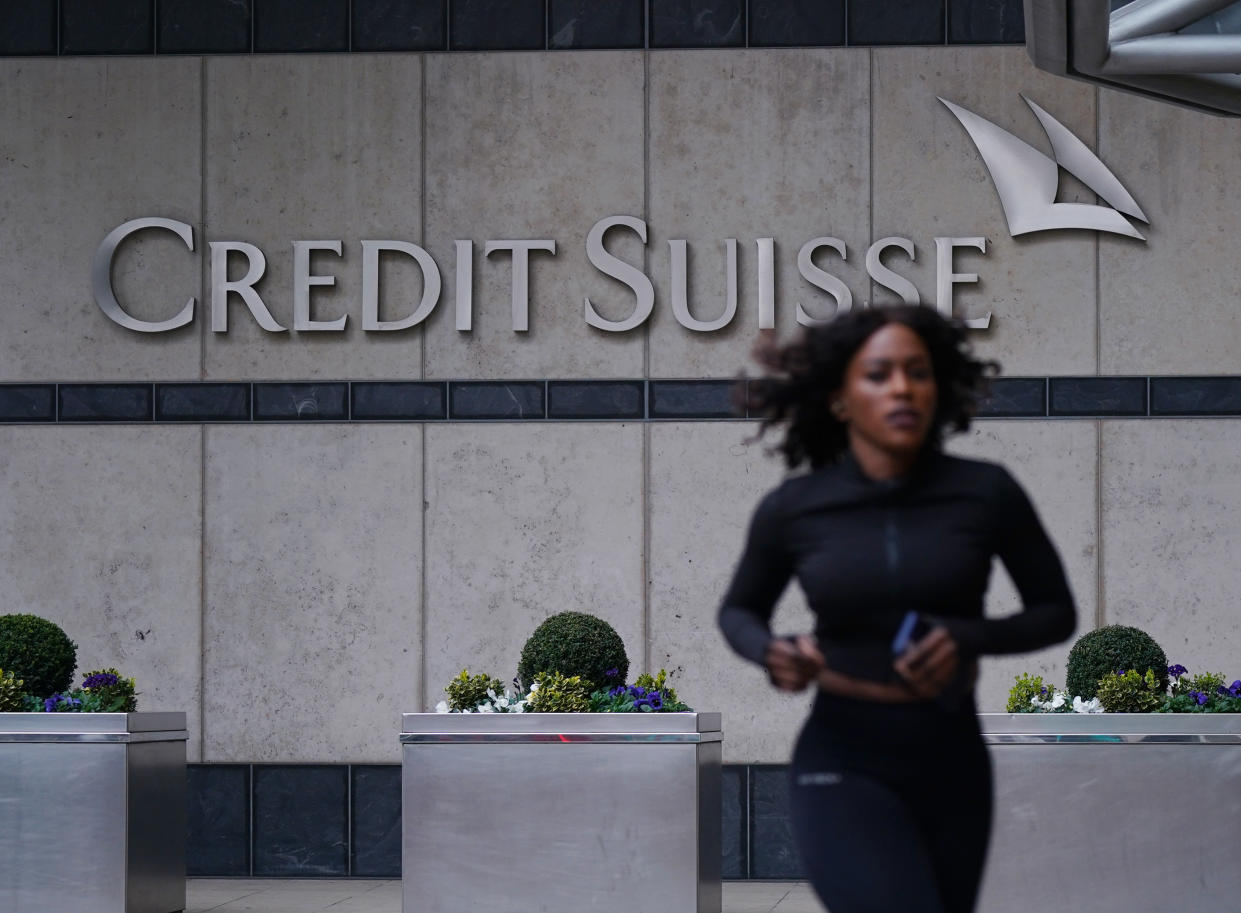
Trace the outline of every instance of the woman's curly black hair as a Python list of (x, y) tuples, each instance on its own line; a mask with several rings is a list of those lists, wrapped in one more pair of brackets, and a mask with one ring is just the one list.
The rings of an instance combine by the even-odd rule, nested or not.
[(847, 428), (828, 409), (830, 395), (842, 387), (847, 364), (872, 334), (887, 324), (899, 323), (912, 329), (928, 348), (937, 388), (937, 408), (927, 440), (928, 447), (940, 448), (946, 426), (958, 431), (967, 430), (990, 377), (999, 371), (998, 363), (976, 358), (967, 340), (963, 323), (946, 319), (931, 307), (902, 305), (852, 310), (828, 322), (806, 329), (800, 339), (782, 346), (760, 343), (754, 355), (769, 371), (766, 377), (750, 380), (743, 397), (751, 415), (763, 417), (758, 437), (777, 425), (788, 426), (783, 440), (776, 448), (791, 469), (807, 461), (814, 468), (834, 463), (847, 448)]

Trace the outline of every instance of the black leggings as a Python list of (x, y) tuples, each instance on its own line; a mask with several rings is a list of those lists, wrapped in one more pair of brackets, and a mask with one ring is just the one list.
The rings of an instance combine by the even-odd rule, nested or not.
[(797, 743), (790, 771), (792, 823), (803, 865), (819, 898), (832, 913), (973, 913), (981, 880), (991, 826), (992, 787), (990, 758), (981, 738), (971, 699), (951, 711), (933, 703), (881, 705), (820, 694)]

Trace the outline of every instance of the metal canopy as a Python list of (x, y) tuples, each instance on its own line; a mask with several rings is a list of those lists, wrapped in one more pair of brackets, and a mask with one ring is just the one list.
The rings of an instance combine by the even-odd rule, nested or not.
[(1096, 0), (1025, 0), (1027, 51), (1038, 69), (1124, 90), (1220, 115), (1241, 116), (1241, 0), (1112, 0), (1111, 4)]

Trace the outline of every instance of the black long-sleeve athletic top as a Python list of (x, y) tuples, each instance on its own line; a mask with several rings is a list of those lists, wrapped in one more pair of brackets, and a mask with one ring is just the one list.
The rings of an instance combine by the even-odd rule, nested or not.
[[(746, 546), (719, 613), (719, 623), (730, 645), (742, 656), (762, 665), (771, 634), (769, 623), (775, 604), (792, 576), (797, 578), (817, 619), (815, 633), (831, 669), (880, 681), (892, 678), (891, 642), (905, 613), (911, 609), (948, 628), (965, 660), (981, 655), (1031, 651), (1066, 639), (1075, 628), (1075, 606), (1058, 556), (1023, 489), (1002, 466), (927, 451), (907, 477), (880, 482), (867, 477), (848, 452), (838, 463), (784, 481), (761, 501), (752, 521)], [(1001, 558), (1021, 596), (1024, 611), (1006, 618), (983, 619), (983, 604), (994, 554)]]

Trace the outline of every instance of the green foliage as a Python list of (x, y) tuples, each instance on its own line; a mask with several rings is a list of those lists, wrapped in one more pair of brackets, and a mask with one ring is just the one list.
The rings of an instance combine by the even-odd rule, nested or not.
[(535, 681), (537, 687), (533, 692), (528, 708), (529, 712), (550, 713), (566, 713), (587, 712), (592, 708), (587, 683), (579, 676), (567, 676), (557, 672), (544, 672), (538, 674)]
[(1031, 698), (1049, 694), (1053, 689), (1045, 684), (1041, 676), (1034, 676), (1024, 673), (1014, 679), (1015, 684), (1010, 690), (1006, 707), (1008, 713), (1021, 713), (1036, 712), (1036, 708), (1031, 703)]
[(1199, 692), (1214, 695), (1225, 683), (1224, 675), (1216, 673), (1200, 673), (1183, 680), (1178, 691)]
[(603, 689), (626, 680), (629, 665), (623, 642), (612, 626), (600, 618), (581, 612), (563, 612), (549, 617), (539, 625), (524, 645), (516, 673), (522, 689), (527, 689), (540, 673), (555, 672), (571, 677), (580, 677), (585, 683), (589, 692)]
[(1153, 669), (1147, 669), (1143, 675), (1135, 669), (1129, 669), (1122, 673), (1112, 672), (1101, 677), (1097, 687), (1097, 696), (1105, 711), (1115, 713), (1131, 713), (1154, 712), (1164, 704), (1166, 686), (1162, 684)]
[(1150, 635), (1136, 628), (1118, 625), (1110, 625), (1087, 633), (1078, 639), (1070, 650), (1067, 669), (1067, 690), (1070, 694), (1087, 699), (1097, 696), (1100, 680), (1105, 676), (1123, 670), (1153, 670), (1161, 695), (1167, 689), (1167, 660), (1164, 652)]
[(667, 671), (662, 669), (657, 677), (646, 673), (639, 676), (633, 685), (618, 684), (607, 690), (597, 690), (590, 695), (590, 711), (595, 712), (693, 712), (691, 708), (680, 701), (674, 689), (667, 685)]
[(70, 688), (76, 663), (76, 646), (58, 625), (37, 616), (28, 614), (0, 615), (0, 668), (8, 669), (24, 680), (26, 691), (37, 696), (44, 696)]
[(638, 676), (634, 683), (637, 687), (650, 691), (657, 691), (661, 693), (665, 704), (680, 704), (676, 691), (667, 684), (668, 673), (662, 667), (656, 677), (648, 673), (643, 673)]
[(82, 701), (80, 712), (128, 713), (136, 710), (136, 699), (135, 682), (133, 678), (124, 679), (115, 668), (89, 671), (84, 677), (83, 687), (72, 693)]
[(472, 676), (465, 669), (444, 688), (448, 696), (448, 704), (451, 710), (459, 712), (470, 711), (489, 699), (488, 690), (499, 695), (504, 693), (503, 682), (484, 673)]
[(0, 712), (19, 712), (23, 710), (24, 682), (12, 672), (0, 670)]

